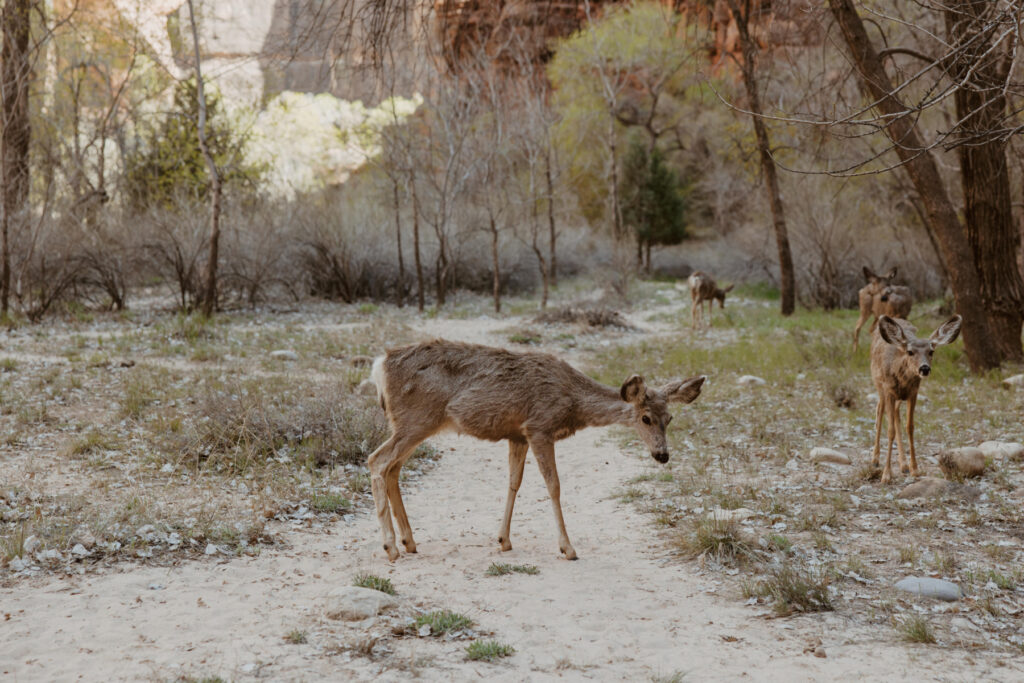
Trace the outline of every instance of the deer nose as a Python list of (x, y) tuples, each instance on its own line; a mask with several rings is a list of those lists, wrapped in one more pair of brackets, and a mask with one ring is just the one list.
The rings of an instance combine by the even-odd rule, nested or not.
[(920, 366), (919, 371), (922, 376), (926, 376), (930, 374), (930, 366), (928, 365), (924, 365)]
[(667, 451), (662, 452), (652, 453), (652, 455), (656, 461), (662, 464), (667, 463), (669, 459), (669, 455)]

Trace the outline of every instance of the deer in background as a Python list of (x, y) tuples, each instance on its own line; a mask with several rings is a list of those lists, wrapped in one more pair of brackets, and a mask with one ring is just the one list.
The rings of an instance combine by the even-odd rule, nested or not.
[(892, 284), (897, 272), (897, 267), (893, 267), (887, 275), (879, 276), (866, 266), (862, 269), (867, 284), (858, 291), (860, 315), (855, 328), (853, 348), (855, 352), (859, 346), (859, 335), (862, 327), (870, 315), (875, 317), (868, 332), (873, 334), (880, 315), (887, 315), (892, 318), (901, 318), (906, 319), (909, 315), (913, 301), (910, 288)]
[(445, 428), (486, 440), (509, 442), (509, 490), (498, 541), (503, 551), (511, 550), (510, 525), (514, 502), (522, 480), (527, 450), (531, 448), (550, 495), (559, 535), (559, 548), (568, 560), (577, 558), (566, 532), (560, 504), (560, 485), (556, 467), (554, 443), (585, 427), (619, 424), (633, 427), (660, 464), (669, 461), (665, 430), (671, 419), (668, 402), (691, 402), (699, 396), (705, 376), (674, 381), (657, 388), (648, 387), (641, 376), (631, 375), (618, 389), (598, 383), (553, 356), (539, 352), (516, 353), (492, 347), (440, 340), (393, 349), (374, 361), (371, 376), (392, 429), (392, 436), (368, 457), (372, 492), (388, 558), (391, 562), (399, 557), (391, 515), (397, 523), (401, 540), (407, 553), (417, 552), (399, 488), (399, 472), (418, 444)]
[(724, 309), (724, 303), (726, 294), (733, 289), (734, 285), (730, 285), (724, 289), (718, 288), (714, 279), (709, 275), (701, 271), (695, 271), (689, 276), (688, 281), (692, 302), (691, 318), (692, 322), (692, 328), (696, 329), (703, 320), (703, 303), (708, 301), (708, 326), (711, 326), (711, 316), (714, 300), (719, 300), (720, 308)]
[[(908, 321), (895, 319), (883, 314), (879, 317), (877, 326), (873, 333), (871, 349), (871, 373), (878, 395), (876, 413), (875, 436), (872, 464), (877, 467), (879, 463), (881, 430), (884, 412), (888, 417), (888, 450), (886, 463), (881, 478), (882, 483), (888, 483), (892, 479), (891, 464), (893, 440), (897, 440), (899, 463), (902, 472), (918, 476), (914, 438), (914, 413), (921, 380), (930, 374), (933, 353), (937, 346), (952, 343), (959, 336), (962, 320), (959, 314), (945, 322), (926, 339), (920, 339), (915, 336), (915, 328)], [(905, 402), (907, 406), (907, 432), (909, 444), (909, 470), (905, 458), (899, 412), (899, 402)]]

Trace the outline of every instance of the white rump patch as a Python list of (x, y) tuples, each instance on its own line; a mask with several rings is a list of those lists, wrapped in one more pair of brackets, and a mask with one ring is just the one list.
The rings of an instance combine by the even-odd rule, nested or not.
[(373, 362), (370, 375), (370, 379), (375, 385), (377, 389), (377, 394), (378, 400), (382, 407), (386, 410), (385, 397), (385, 375), (384, 366), (385, 356), (382, 355), (375, 358)]

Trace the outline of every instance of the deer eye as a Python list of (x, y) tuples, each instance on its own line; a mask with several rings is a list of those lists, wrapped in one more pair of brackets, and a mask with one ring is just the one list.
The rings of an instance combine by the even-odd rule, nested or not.
[(651, 425), (651, 419), (646, 415), (645, 414), (642, 418), (642, 422), (647, 425)]
[(908, 353), (908, 355), (913, 356), (915, 355), (915, 351), (913, 350), (909, 350)]

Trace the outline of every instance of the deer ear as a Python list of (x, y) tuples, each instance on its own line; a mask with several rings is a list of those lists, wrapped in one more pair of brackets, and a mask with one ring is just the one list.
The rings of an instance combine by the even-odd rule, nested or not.
[(898, 267), (894, 266), (890, 271), (886, 277), (887, 280), (891, 280), (896, 277)]
[(894, 320), (886, 315), (882, 315), (878, 320), (878, 331), (883, 340), (887, 343), (902, 346), (906, 346), (907, 340), (903, 328)]
[(949, 344), (956, 340), (960, 332), (962, 323), (962, 318), (959, 314), (944, 323), (937, 329), (932, 334), (929, 339), (934, 346)]
[(735, 284), (731, 284), (723, 290), (724, 293), (728, 293), (729, 292), (734, 288)]
[(876, 277), (877, 277), (869, 267), (865, 266), (863, 268), (863, 272), (865, 279), (869, 281)]
[(623, 384), (620, 390), (620, 395), (623, 400), (630, 403), (636, 403), (643, 399), (646, 393), (646, 385), (643, 378), (638, 375), (631, 375)]
[(662, 394), (667, 401), (674, 402), (690, 403), (700, 395), (703, 384), (707, 377), (702, 375), (681, 380), (677, 380), (669, 383), (659, 388), (658, 392)]

